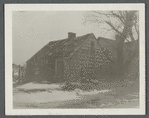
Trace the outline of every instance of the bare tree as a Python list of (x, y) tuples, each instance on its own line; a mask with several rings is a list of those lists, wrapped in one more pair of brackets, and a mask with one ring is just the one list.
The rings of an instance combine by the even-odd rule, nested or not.
[(108, 31), (114, 31), (117, 35), (121, 36), (122, 40), (123, 43), (125, 40), (130, 41), (138, 40), (138, 37), (136, 40), (133, 35), (134, 29), (137, 34), (139, 38), (138, 25), (138, 18), (137, 11), (91, 11), (93, 12), (88, 12), (87, 15), (85, 15), (84, 23), (86, 24), (87, 23), (95, 23), (101, 26), (102, 28), (107, 30)]
[[(93, 12), (88, 12), (88, 13), (85, 17), (84, 23), (86, 24), (89, 23), (95, 23), (99, 25), (104, 29), (108, 31), (114, 31), (116, 35), (115, 36), (115, 37), (117, 44), (118, 62), (119, 63), (117, 63), (120, 68), (121, 72), (123, 72), (123, 49), (124, 43), (125, 41), (130, 42), (134, 42), (134, 41), (139, 39), (139, 27), (138, 23), (139, 19), (137, 14), (139, 13), (136, 11), (91, 11)], [(137, 35), (137, 37), (134, 36)]]

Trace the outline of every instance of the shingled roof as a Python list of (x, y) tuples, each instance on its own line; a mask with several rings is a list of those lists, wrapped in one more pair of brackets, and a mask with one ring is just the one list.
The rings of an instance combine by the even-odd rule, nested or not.
[(93, 36), (95, 37), (93, 33), (89, 33), (91, 34), (82, 35), (84, 36), (75, 37), (72, 39), (70, 39), (68, 38), (55, 41), (51, 41), (41, 49), (34, 55), (28, 60), (27, 61), (27, 62), (37, 55), (40, 55), (38, 56), (43, 57), (45, 55), (55, 56), (61, 54), (63, 54), (64, 57), (68, 57), (72, 55), (83, 43), (89, 36)]
[(101, 48), (104, 54), (107, 58), (107, 59), (116, 63), (117, 59), (117, 45), (115, 40), (105, 38), (101, 37), (99, 37), (98, 36), (97, 41)]

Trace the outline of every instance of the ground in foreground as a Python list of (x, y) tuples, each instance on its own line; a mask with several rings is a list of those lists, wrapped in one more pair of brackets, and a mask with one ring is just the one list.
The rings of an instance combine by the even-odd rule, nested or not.
[(134, 83), (130, 86), (124, 87), (119, 87), (107, 89), (107, 88), (100, 90), (93, 90), (87, 91), (79, 89), (77, 89), (69, 91), (62, 90), (62, 84), (49, 84), (29, 83), (21, 85), (14, 87), (13, 94), (13, 108), (16, 109), (29, 109), (27, 108), (33, 109), (37, 109), (56, 108), (139, 108), (139, 98), (138, 85), (137, 87)]

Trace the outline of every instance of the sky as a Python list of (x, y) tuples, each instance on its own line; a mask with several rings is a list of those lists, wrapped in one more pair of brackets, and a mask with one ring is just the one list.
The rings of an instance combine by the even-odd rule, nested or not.
[(76, 33), (76, 36), (81, 36), (90, 33), (94, 33), (95, 37), (98, 38), (99, 36), (112, 39), (113, 37), (113, 33), (107, 33), (107, 31), (103, 30), (102, 27), (95, 24), (84, 24), (84, 19), (87, 12), (83, 11), (13, 11), (12, 16), (12, 28), (13, 56), (13, 63), (22, 65), (26, 63), (26, 61), (30, 58), (37, 52), (45, 45), (49, 42), (55, 40), (64, 39), (68, 37), (68, 32), (72, 32)]

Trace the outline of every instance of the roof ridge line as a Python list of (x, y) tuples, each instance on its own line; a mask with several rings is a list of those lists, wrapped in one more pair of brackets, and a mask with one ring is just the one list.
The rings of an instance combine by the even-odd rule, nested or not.
[[(76, 53), (78, 49), (82, 47), (84, 43), (84, 42), (88, 40), (88, 38), (84, 41), (83, 41), (81, 45), (75, 48), (77, 49), (74, 50), (75, 52), (69, 56), (67, 57), (70, 57)], [(84, 35), (84, 36), (89, 35), (93, 35), (95, 34), (92, 33), (88, 34)], [(94, 35), (95, 39), (97, 38), (95, 37)], [(82, 37), (83, 37), (83, 36), (82, 35)]]

